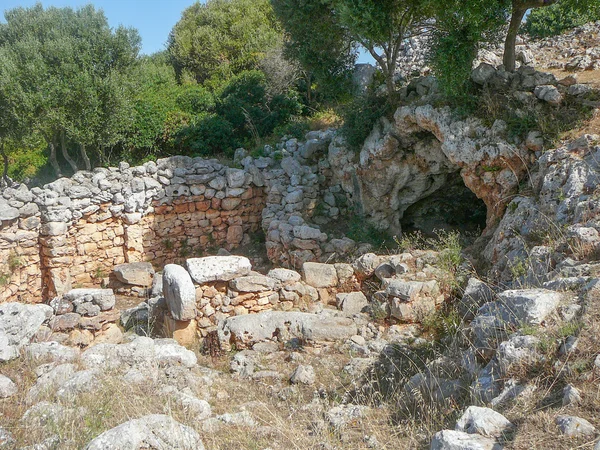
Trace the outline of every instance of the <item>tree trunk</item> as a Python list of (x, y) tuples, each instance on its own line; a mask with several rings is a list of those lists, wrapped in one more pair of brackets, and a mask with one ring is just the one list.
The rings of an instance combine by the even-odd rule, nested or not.
[(10, 185), (10, 180), (8, 176), (8, 170), (9, 162), (8, 157), (4, 150), (4, 145), (3, 141), (1, 145), (0, 143), (0, 155), (2, 156), (3, 162), (3, 168), (2, 179), (7, 187)]
[(60, 136), (61, 148), (63, 156), (65, 159), (69, 164), (74, 172), (75, 174), (78, 170), (78, 167), (76, 163), (70, 156), (67, 149), (65, 139), (65, 134), (63, 129)]
[(61, 170), (56, 157), (56, 144), (55, 140), (53, 140), (49, 142), (50, 154), (50, 163), (52, 166), (57, 176), (57, 178), (61, 178), (62, 176)]
[(85, 167), (87, 171), (91, 171), (91, 163), (86, 151), (86, 147), (85, 144), (80, 144), (80, 153), (83, 160), (85, 164)]
[(516, 67), (516, 41), (518, 34), (518, 32), (527, 9), (513, 7), (513, 10), (508, 32), (505, 43), (503, 63), (506, 71), (510, 72), (514, 72)]

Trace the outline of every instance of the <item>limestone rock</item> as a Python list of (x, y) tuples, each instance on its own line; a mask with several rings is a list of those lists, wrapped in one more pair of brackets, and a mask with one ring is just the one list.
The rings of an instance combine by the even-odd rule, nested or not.
[(80, 353), (78, 349), (66, 346), (59, 343), (50, 341), (50, 342), (33, 343), (26, 347), (26, 355), (30, 358), (36, 360), (36, 359), (49, 360), (61, 363), (71, 362), (78, 358)]
[(131, 420), (101, 434), (90, 442), (84, 450), (104, 450), (108, 449), (121, 450), (136, 450), (144, 448), (155, 448), (165, 450), (201, 450), (205, 449), (200, 437), (196, 431), (179, 423), (169, 416), (156, 414), (142, 417), (138, 419)]
[(466, 319), (472, 319), (479, 308), (484, 304), (492, 301), (494, 297), (494, 293), (487, 284), (475, 278), (470, 278), (464, 293), (458, 305), (459, 313)]
[(208, 256), (210, 257), (186, 259), (186, 267), (195, 283), (202, 285), (209, 282), (218, 281), (229, 281), (237, 277), (248, 275), (252, 269), (251, 264), (248, 258), (240, 256)]
[(235, 278), (229, 282), (229, 286), (233, 289), (239, 292), (248, 292), (246, 293), (257, 292), (272, 291), (276, 289), (277, 285), (277, 281), (275, 279), (261, 275), (254, 275), (250, 276), (246, 276)]
[(514, 426), (501, 414), (489, 408), (485, 408), (476, 406), (470, 406), (457, 421), (456, 426), (456, 431), (460, 431), (472, 434), (477, 434), (489, 437), (500, 437), (504, 433), (510, 431)]
[(314, 384), (316, 376), (315, 372), (313, 367), (309, 365), (299, 365), (294, 371), (290, 378), (290, 382), (293, 384), (301, 384), (310, 385)]
[(14, 395), (19, 391), (15, 383), (9, 378), (1, 374), (0, 375), (0, 399), (8, 398)]
[(111, 289), (83, 288), (73, 289), (69, 291), (63, 296), (65, 300), (72, 302), (77, 310), (77, 306), (86, 303), (91, 303), (99, 307), (101, 311), (105, 311), (113, 308), (116, 302), (116, 298), (113, 291)]
[(275, 279), (279, 281), (283, 284), (292, 284), (301, 281), (301, 275), (297, 272), (292, 270), (281, 268), (277, 268), (269, 271), (267, 275), (269, 277)]
[(351, 319), (322, 315), (294, 312), (265, 311), (258, 314), (230, 317), (220, 323), (218, 330), (219, 339), (223, 348), (228, 348), (234, 341), (239, 348), (250, 347), (256, 343), (270, 340), (278, 336), (283, 339), (297, 338), (316, 342), (346, 340), (357, 333), (357, 326)]
[(356, 314), (362, 312), (364, 308), (368, 306), (368, 301), (366, 297), (363, 293), (359, 291), (360, 292), (345, 293), (341, 293), (336, 295), (336, 299), (337, 307), (346, 314), (351, 315)]
[(47, 305), (28, 305), (17, 303), (5, 303), (0, 305), (0, 362), (8, 361), (17, 358), (22, 347), (28, 344), (43, 323), (53, 315), (53, 309)]
[(595, 436), (596, 430), (594, 426), (588, 421), (582, 418), (574, 416), (557, 416), (556, 423), (561, 433), (569, 437), (576, 438), (591, 438)]
[(163, 270), (163, 294), (166, 300), (169, 311), (176, 320), (186, 321), (196, 318), (196, 301), (195, 288), (189, 273), (183, 267), (173, 264), (167, 264)]
[(526, 324), (535, 325), (539, 324), (550, 314), (556, 310), (562, 295), (556, 292), (543, 289), (529, 289), (527, 290), (511, 290), (500, 293), (496, 302), (491, 302), (482, 306), (478, 312), (478, 315), (493, 315), (508, 323), (515, 325), (522, 325)]
[(504, 447), (492, 439), (475, 434), (470, 434), (460, 431), (444, 430), (435, 434), (432, 440), (430, 450), (502, 450)]
[(114, 271), (116, 278), (120, 281), (126, 284), (144, 287), (152, 287), (153, 277), (155, 272), (150, 262), (136, 262), (134, 263), (126, 263), (115, 266)]
[(333, 265), (310, 262), (303, 263), (303, 269), (305, 281), (308, 285), (317, 288), (327, 288), (336, 287), (338, 283), (337, 271)]

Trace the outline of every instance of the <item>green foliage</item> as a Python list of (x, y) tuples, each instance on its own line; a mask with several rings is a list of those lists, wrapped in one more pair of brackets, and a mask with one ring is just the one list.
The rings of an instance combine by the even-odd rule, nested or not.
[(355, 241), (361, 243), (368, 243), (377, 249), (382, 248), (391, 241), (391, 237), (387, 231), (379, 229), (366, 221), (364, 217), (358, 214), (352, 214), (347, 220), (347, 225), (346, 236)]
[(455, 104), (461, 104), (463, 108), (468, 107), (472, 101), (470, 77), (473, 61), (477, 56), (482, 43), (499, 40), (498, 32), (506, 21), (506, 11), (502, 6), (501, 2), (490, 2), (486, 0), (472, 0), (468, 2), (453, 0), (453, 1), (438, 3), (436, 13), (436, 30), (433, 36), (433, 43), (431, 51), (428, 57), (445, 96)]
[[(19, 120), (10, 127), (38, 131), (49, 145), (56, 145), (58, 140), (82, 148), (81, 156), (87, 164), (87, 154), (83, 150), (84, 146), (95, 149), (100, 159), (105, 148), (112, 146), (122, 138), (129, 123), (132, 111), (130, 102), (132, 85), (129, 76), (136, 63), (140, 40), (136, 31), (122, 27), (112, 30), (102, 12), (89, 5), (76, 10), (69, 8), (45, 8), (39, 3), (30, 8), (16, 8), (5, 12), (6, 23), (0, 24), (0, 57), (3, 61), (0, 79), (11, 76), (10, 82), (0, 80), (0, 104), (9, 105), (8, 112)], [(11, 86), (10, 91), (2, 86)], [(72, 162), (73, 170), (77, 165)]]
[(341, 25), (335, 16), (332, 1), (286, 0), (271, 0), (275, 12), (286, 31), (285, 53), (290, 59), (298, 61), (304, 70), (305, 75), (300, 81), (299, 91), (305, 94), (306, 102), (310, 105), (316, 102), (329, 101), (342, 97), (351, 89), (351, 75), (357, 56), (355, 47), (346, 28)]
[(588, 4), (586, 8), (578, 7), (573, 7), (572, 2), (561, 1), (548, 7), (542, 8), (537, 8), (531, 11), (524, 25), (524, 31), (534, 38), (543, 38), (558, 35), (566, 31), (592, 21), (600, 20), (600, 4)]
[(394, 108), (386, 97), (380, 97), (373, 93), (369, 93), (364, 95), (356, 97), (343, 108), (343, 114), (344, 123), (341, 129), (341, 133), (345, 140), (348, 147), (355, 151), (360, 151), (365, 140), (372, 131), (376, 123), (384, 116), (391, 114)]
[(224, 88), (221, 94), (216, 111), (233, 126), (233, 130), (239, 138), (244, 139), (252, 138), (256, 139), (270, 135), (276, 127), (283, 125), (293, 116), (300, 113), (301, 107), (295, 95), (279, 95), (269, 98), (266, 92), (266, 78), (263, 72), (257, 71), (247, 71), (233, 77)]
[[(5, 151), (9, 159), (8, 176), (15, 181), (23, 181), (38, 178), (48, 179), (50, 176), (47, 164), (48, 160), (45, 142), (38, 136), (33, 135), (29, 137), (25, 137), (18, 142), (10, 140), (5, 140)], [(0, 158), (0, 174), (4, 165)]]
[(205, 4), (197, 2), (184, 11), (180, 20), (172, 30), (169, 39), (168, 50), (179, 76), (183, 76), (186, 71), (199, 82), (204, 82), (213, 76), (225, 80), (243, 71), (258, 68), (258, 64), (268, 50), (278, 45), (282, 37), (269, 0), (208, 0)]
[(228, 156), (233, 156), (234, 151), (239, 145), (232, 124), (224, 118), (218, 115), (210, 113), (206, 113), (196, 117), (193, 123), (179, 131), (177, 135), (177, 139), (179, 146), (183, 149), (183, 153), (188, 153), (192, 155), (207, 156), (212, 156), (222, 154)]

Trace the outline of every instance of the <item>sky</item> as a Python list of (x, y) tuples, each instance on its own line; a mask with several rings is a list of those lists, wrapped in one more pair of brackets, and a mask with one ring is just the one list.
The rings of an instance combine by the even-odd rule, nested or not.
[[(54, 6), (59, 7), (69, 6), (75, 8), (91, 3), (98, 9), (103, 10), (111, 27), (122, 25), (136, 28), (140, 33), (142, 40), (142, 53), (149, 54), (165, 49), (167, 39), (170, 31), (180, 18), (184, 9), (193, 4), (197, 0), (68, 0), (41, 0), (44, 7)], [(35, 4), (37, 0), (0, 0), (0, 12), (1, 20), (4, 21), (4, 11), (17, 7), (29, 7)]]

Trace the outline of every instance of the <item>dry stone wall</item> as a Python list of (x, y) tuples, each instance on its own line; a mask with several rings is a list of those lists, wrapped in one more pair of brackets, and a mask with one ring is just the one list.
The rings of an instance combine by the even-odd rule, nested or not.
[(201, 254), (208, 249), (222, 247), (232, 249), (249, 239), (248, 234), (259, 230), (265, 201), (264, 187), (255, 185), (252, 175), (243, 170), (225, 167), (216, 161), (184, 157), (173, 157), (131, 168), (124, 162), (117, 168), (99, 168), (91, 172), (79, 172), (71, 178), (62, 178), (41, 188), (28, 189), (25, 185), (4, 189), (0, 203), (0, 302), (14, 300), (37, 303), (68, 291), (73, 287), (99, 285), (115, 266), (127, 262), (151, 261), (158, 269), (166, 262)]

